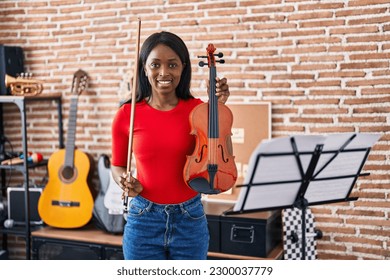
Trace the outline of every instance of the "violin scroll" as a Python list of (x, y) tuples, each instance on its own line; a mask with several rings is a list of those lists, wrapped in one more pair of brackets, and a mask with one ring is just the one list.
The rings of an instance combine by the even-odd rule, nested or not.
[[(214, 46), (215, 45), (209, 44), (207, 50), (209, 54), (208, 56), (198, 56), (198, 58), (208, 58), (209, 60), (207, 63), (203, 61), (201, 61), (197, 64), (201, 67), (203, 67), (207, 65), (210, 66), (210, 62), (209, 56), (212, 55), (215, 57), (222, 58), (224, 53), (220, 52), (216, 54), (213, 52), (216, 50)], [(220, 60), (216, 60), (214, 59), (215, 64), (217, 62), (223, 64), (225, 63), (225, 60), (221, 59)]]

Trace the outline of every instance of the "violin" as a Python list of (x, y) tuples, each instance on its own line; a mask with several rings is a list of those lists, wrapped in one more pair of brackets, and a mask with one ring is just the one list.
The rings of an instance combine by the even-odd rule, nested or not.
[(233, 154), (233, 150), (231, 141), (233, 117), (232, 113), (227, 106), (218, 101), (216, 94), (216, 62), (224, 63), (224, 60), (216, 60), (214, 56), (223, 57), (223, 53), (214, 54), (216, 49), (213, 44), (209, 44), (207, 48), (207, 56), (199, 56), (199, 58), (207, 58), (208, 63), (203, 62), (199, 62), (199, 66), (209, 65), (209, 102), (198, 105), (192, 111), (189, 118), (191, 129), (191, 134), (196, 136), (196, 145), (192, 155), (187, 155), (187, 160), (183, 172), (184, 179), (187, 185), (194, 190), (200, 193), (209, 194), (217, 194), (231, 189), (234, 185), (237, 179), (237, 170)]

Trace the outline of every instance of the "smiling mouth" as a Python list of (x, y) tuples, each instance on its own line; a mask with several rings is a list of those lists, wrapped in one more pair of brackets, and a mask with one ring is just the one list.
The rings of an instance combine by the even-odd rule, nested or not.
[(160, 84), (167, 85), (172, 83), (172, 80), (158, 80), (156, 81)]

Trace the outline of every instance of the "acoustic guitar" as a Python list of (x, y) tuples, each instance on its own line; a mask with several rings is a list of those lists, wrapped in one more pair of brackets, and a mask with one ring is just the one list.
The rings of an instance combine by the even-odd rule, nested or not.
[(89, 155), (75, 148), (75, 143), (78, 97), (87, 85), (88, 76), (83, 70), (79, 70), (74, 74), (72, 86), (72, 95), (70, 101), (70, 108), (66, 146), (65, 149), (61, 149), (51, 155), (48, 162), (48, 182), (43, 190), (38, 203), (38, 211), (41, 218), (45, 223), (51, 226), (61, 228), (78, 228), (87, 224), (92, 217), (94, 202), (90, 186), (88, 182), (90, 173), (91, 161)]

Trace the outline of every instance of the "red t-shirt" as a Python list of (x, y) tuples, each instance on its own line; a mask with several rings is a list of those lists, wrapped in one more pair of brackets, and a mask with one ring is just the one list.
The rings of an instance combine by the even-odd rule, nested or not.
[[(200, 99), (194, 98), (187, 100), (180, 100), (175, 108), (168, 111), (160, 111), (150, 106), (144, 101), (136, 103), (134, 121), (133, 144), (133, 153), (135, 160), (137, 171), (137, 178), (144, 187), (141, 195), (145, 198), (156, 203), (165, 204), (175, 204), (183, 202), (194, 197), (197, 193), (187, 186), (183, 178), (183, 169), (186, 162), (186, 155), (191, 155), (195, 147), (195, 137), (190, 134), (190, 129), (189, 115), (193, 108), (202, 103)], [(112, 158), (111, 163), (115, 166), (127, 166), (128, 142), (131, 104), (125, 104), (119, 108), (114, 118), (112, 126)]]

